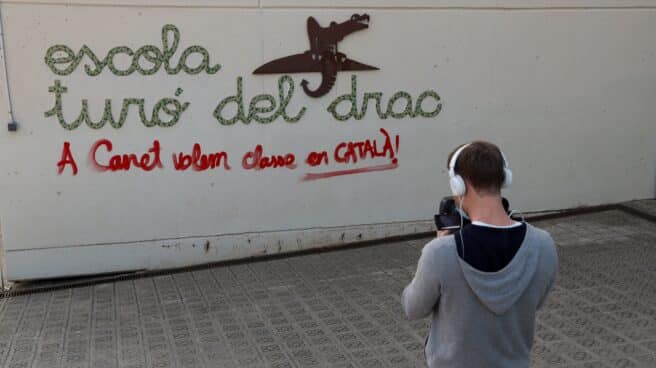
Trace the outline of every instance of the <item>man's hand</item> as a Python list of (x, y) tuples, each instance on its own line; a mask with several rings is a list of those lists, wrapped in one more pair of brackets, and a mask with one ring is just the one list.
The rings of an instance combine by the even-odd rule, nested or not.
[(437, 232), (436, 230), (437, 238), (439, 238), (445, 236), (447, 236), (451, 234), (451, 231), (449, 230), (438, 230)]

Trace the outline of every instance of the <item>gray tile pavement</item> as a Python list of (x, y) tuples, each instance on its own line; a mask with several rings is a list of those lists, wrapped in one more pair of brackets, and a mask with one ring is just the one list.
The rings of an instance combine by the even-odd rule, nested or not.
[[(0, 299), (0, 367), (389, 367), (423, 367), (423, 344), (430, 320), (406, 321), (400, 306), (400, 293), (413, 275), (424, 239), (256, 262), (50, 292)], [(559, 246), (560, 272), (555, 286), (538, 318), (531, 367), (656, 367), (656, 224), (616, 210), (534, 223), (551, 232)]]

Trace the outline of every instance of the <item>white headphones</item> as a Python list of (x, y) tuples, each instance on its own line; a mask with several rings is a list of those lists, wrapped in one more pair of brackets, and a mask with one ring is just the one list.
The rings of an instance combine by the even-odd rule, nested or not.
[[(455, 167), (458, 157), (463, 150), (471, 144), (469, 143), (458, 148), (452, 156), (449, 164), (449, 168), (450, 184), (451, 190), (454, 196), (461, 196), (465, 195), (466, 191), (466, 186), (463, 178), (459, 175), (455, 173)], [(509, 187), (512, 182), (512, 173), (510, 169), (507, 161), (504, 154), (500, 150), (503, 161), (504, 168), (504, 181), (501, 186), (504, 188)]]

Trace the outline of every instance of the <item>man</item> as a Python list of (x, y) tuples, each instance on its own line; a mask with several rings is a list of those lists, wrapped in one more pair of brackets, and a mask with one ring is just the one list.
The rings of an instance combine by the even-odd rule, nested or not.
[(424, 246), (414, 278), (403, 291), (401, 298), (406, 316), (410, 319), (424, 318), (432, 313), (431, 327), (425, 349), (428, 366), (432, 368), (467, 367), (478, 368), (497, 367), (502, 368), (529, 367), (529, 357), (533, 340), (536, 311), (541, 307), (554, 281), (557, 270), (558, 259), (555, 246), (549, 234), (526, 223), (512, 220), (503, 208), (501, 197), (501, 187), (511, 184), (512, 174), (499, 148), (489, 142), (477, 141), (460, 147), (449, 156), (448, 163), (451, 187), (456, 203), (472, 222), (453, 234), (438, 232), (438, 237)]

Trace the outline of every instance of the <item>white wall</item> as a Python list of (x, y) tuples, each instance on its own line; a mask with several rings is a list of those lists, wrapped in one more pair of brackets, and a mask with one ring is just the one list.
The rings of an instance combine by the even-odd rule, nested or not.
[[(656, 13), (651, 1), (318, 1), (265, 0), (185, 1), (121, 1), (79, 0), (71, 1), (2, 1), (1, 7), (13, 108), (20, 130), (12, 133), (0, 126), (0, 217), (9, 280), (176, 266), (337, 244), (428, 230), (438, 199), (449, 192), (444, 166), (448, 152), (459, 143), (482, 137), (501, 145), (514, 171), (515, 184), (507, 194), (515, 208), (529, 211), (599, 204), (654, 196), (656, 169), (656, 56)], [(364, 11), (371, 15), (371, 28), (345, 38), (339, 48), (351, 58), (380, 67), (380, 71), (341, 72), (331, 93), (316, 100), (303, 94), (298, 83), (306, 77), (314, 88), (320, 79), (314, 74), (294, 74), (296, 89), (289, 108), (290, 115), (307, 106), (305, 117), (293, 124), (278, 120), (268, 124), (221, 126), (211, 114), (220, 100), (236, 92), (236, 77), (243, 76), (245, 100), (259, 93), (277, 94), (278, 75), (251, 75), (252, 71), (266, 61), (307, 50), (306, 18), (313, 15), (324, 25)], [(48, 47), (63, 43), (77, 52), (85, 43), (102, 58), (112, 47), (126, 45), (134, 50), (149, 43), (161, 48), (160, 31), (169, 22), (182, 32), (177, 54), (190, 45), (202, 45), (222, 68), (217, 74), (137, 75), (119, 77), (106, 70), (94, 78), (83, 73), (83, 64), (68, 76), (55, 76), (43, 61)], [(54, 97), (47, 90), (58, 79), (68, 88), (62, 102), (68, 121), (76, 116), (85, 97), (97, 118), (107, 97), (119, 105), (124, 97), (144, 97), (149, 108), (160, 98), (171, 97), (178, 86), (185, 90), (179, 99), (192, 103), (176, 126), (144, 128), (133, 109), (123, 127), (94, 130), (84, 125), (69, 132), (43, 113), (53, 107)], [(406, 91), (416, 98), (423, 90), (434, 89), (442, 97), (443, 109), (436, 118), (377, 119), (373, 105), (363, 120), (336, 121), (326, 110), (331, 101), (350, 90), (351, 73), (357, 75), (360, 102), (364, 92), (382, 91), (386, 100), (397, 91)], [(389, 163), (386, 158), (309, 169), (302, 161), (310, 150), (329, 149), (342, 141), (380, 137), (379, 127), (400, 138), (398, 169), (303, 182), (303, 174)], [(86, 163), (90, 146), (101, 137), (112, 140), (115, 152), (145, 152), (155, 138), (161, 142), (164, 170), (95, 173)], [(189, 152), (196, 141), (209, 151), (228, 151), (231, 171), (177, 172), (171, 167), (172, 152)], [(268, 153), (296, 153), (297, 169), (242, 170), (241, 155), (260, 143)], [(80, 171), (74, 177), (68, 167), (60, 176), (56, 172), (64, 141), (69, 141)]]

